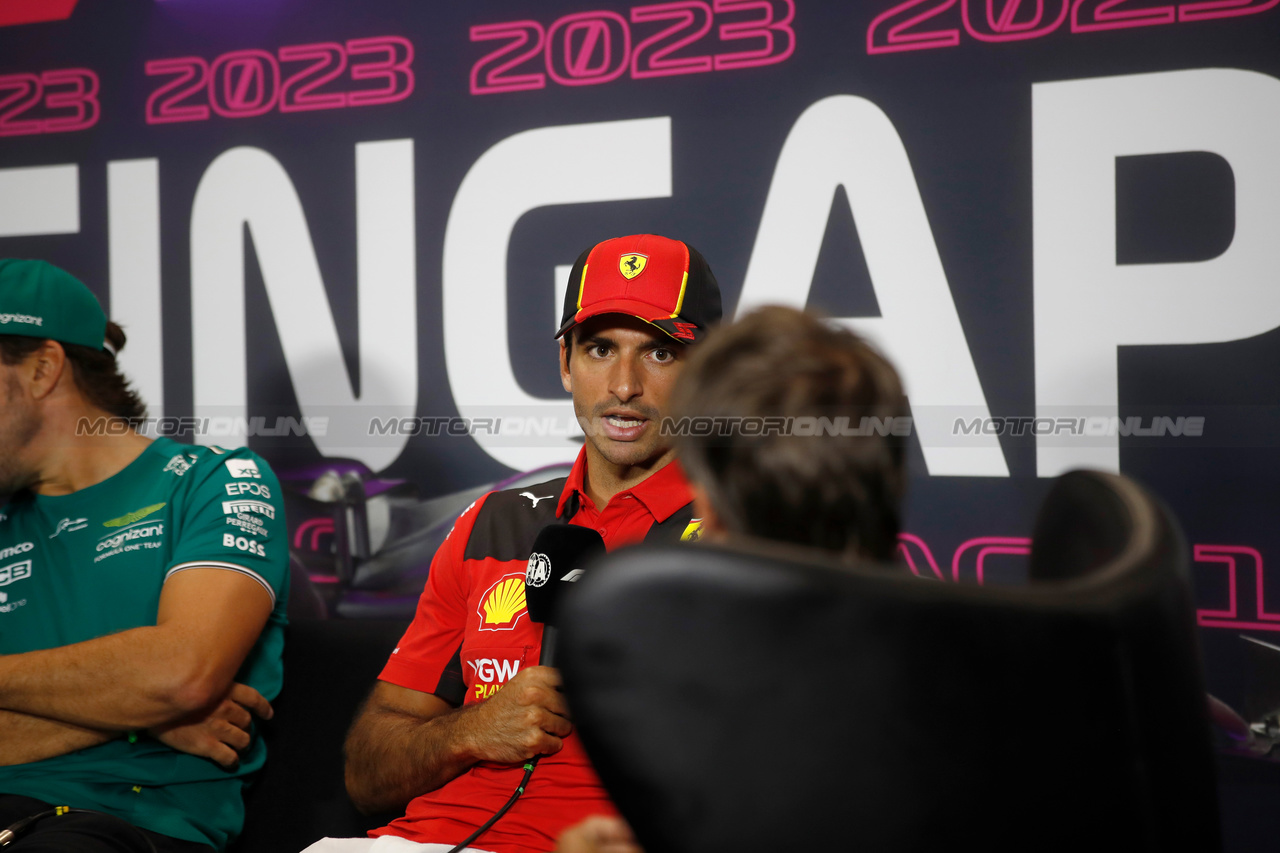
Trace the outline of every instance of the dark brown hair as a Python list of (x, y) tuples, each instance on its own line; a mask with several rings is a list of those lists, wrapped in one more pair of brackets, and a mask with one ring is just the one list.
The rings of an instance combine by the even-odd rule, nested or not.
[[(716, 330), (701, 344), (693, 348), (672, 400), (680, 458), (691, 479), (706, 489), (712, 506), (729, 531), (826, 549), (851, 558), (891, 559), (895, 548), (905, 484), (905, 437), (885, 433), (890, 422), (908, 413), (900, 379), (888, 361), (859, 337), (809, 313), (773, 305), (755, 311), (733, 324)], [(717, 426), (711, 434), (679, 424), (682, 419), (754, 419), (751, 429)], [(762, 419), (772, 419), (776, 429), (760, 431)]]
[[(80, 392), (91, 405), (114, 417), (124, 419), (136, 428), (146, 416), (145, 404), (120, 371), (115, 357), (110, 350), (98, 350), (80, 345), (59, 342), (71, 364), (73, 379)], [(45, 339), (24, 336), (0, 335), (0, 361), (7, 365), (20, 364), (44, 344)], [(126, 344), (126, 336), (122, 328), (114, 322), (107, 322), (106, 342), (117, 352)]]

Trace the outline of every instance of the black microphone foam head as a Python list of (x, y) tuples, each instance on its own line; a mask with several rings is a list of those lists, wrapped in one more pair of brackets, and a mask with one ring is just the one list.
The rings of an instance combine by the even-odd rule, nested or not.
[(592, 558), (603, 555), (606, 551), (603, 539), (595, 529), (565, 524), (556, 524), (545, 527), (538, 535), (526, 567), (526, 600), (529, 617), (532, 621), (553, 626), (557, 624), (556, 609), (559, 598), (566, 584), (577, 581), (583, 574), (581, 567)]

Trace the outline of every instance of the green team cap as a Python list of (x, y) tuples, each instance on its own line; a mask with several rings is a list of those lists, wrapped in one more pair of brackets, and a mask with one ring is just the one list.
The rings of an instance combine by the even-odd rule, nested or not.
[(63, 343), (78, 344), (98, 350), (104, 349), (107, 318), (98, 300), (86, 285), (66, 271), (41, 260), (0, 259), (0, 335), (15, 335), (56, 340)]

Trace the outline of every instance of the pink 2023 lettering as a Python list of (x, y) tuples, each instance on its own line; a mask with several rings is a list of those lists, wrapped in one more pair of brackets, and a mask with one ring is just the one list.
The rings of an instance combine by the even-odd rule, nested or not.
[[(546, 25), (533, 19), (473, 26), (469, 34), (472, 42), (501, 42), (472, 65), (469, 90), (475, 95), (544, 89), (549, 79), (560, 86), (574, 87), (604, 84), (624, 76), (641, 79), (773, 65), (785, 61), (795, 51), (795, 0), (681, 0), (632, 7), (626, 17), (614, 11), (584, 11), (565, 15)], [(708, 39), (714, 28), (716, 39)]]
[(94, 71), (83, 68), (67, 68), (34, 73), (19, 73), (0, 76), (0, 137), (76, 131), (93, 127), (100, 119), (101, 109), (98, 99), (100, 79)]
[(214, 115), (226, 118), (247, 118), (277, 111), (284, 113), (388, 104), (406, 99), (415, 91), (414, 48), (409, 40), (397, 35), (280, 47), (274, 54), (258, 48), (227, 52), (211, 60), (194, 56), (150, 60), (144, 67), (149, 76), (168, 78), (148, 97), (145, 116), (147, 123), (154, 124), (209, 120)]
[(907, 0), (894, 4), (872, 20), (866, 34), (867, 54), (879, 54), (950, 47), (960, 45), (962, 29), (970, 38), (984, 42), (1022, 41), (1042, 37), (1058, 30), (1069, 20), (1069, 32), (1077, 34), (1117, 29), (1192, 22), (1264, 13), (1280, 4), (1280, 0), (1192, 0), (1155, 6), (1128, 0)]

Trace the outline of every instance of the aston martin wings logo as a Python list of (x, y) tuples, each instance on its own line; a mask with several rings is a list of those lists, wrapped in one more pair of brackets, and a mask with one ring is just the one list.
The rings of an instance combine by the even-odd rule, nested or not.
[(156, 503), (128, 513), (120, 517), (103, 522), (103, 526), (108, 527), (122, 527), (133, 523), (151, 514), (164, 507), (166, 503)]
[(640, 275), (646, 267), (648, 259), (647, 255), (640, 253), (628, 253), (622, 255), (619, 260), (619, 271), (626, 279), (630, 280)]

